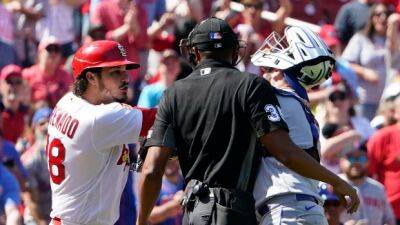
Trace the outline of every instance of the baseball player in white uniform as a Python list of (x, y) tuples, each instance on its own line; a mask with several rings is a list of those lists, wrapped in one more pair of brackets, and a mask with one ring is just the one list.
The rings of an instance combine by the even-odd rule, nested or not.
[(139, 64), (127, 60), (124, 48), (115, 41), (96, 41), (80, 48), (74, 56), (72, 64), (75, 82), (72, 93), (66, 94), (57, 104), (49, 120), (48, 135), (46, 150), (50, 175), (52, 192), (52, 201), (51, 224), (77, 225), (82, 224), (99, 225), (114, 224), (119, 216), (120, 198), (127, 179), (129, 168), (129, 155), (127, 144), (137, 142), (140, 135), (145, 135), (152, 124), (155, 116), (154, 110), (142, 111), (123, 104), (127, 100), (128, 76), (126, 70), (139, 68)]
[[(252, 62), (256, 65), (261, 67), (264, 73), (264, 77), (275, 87), (276, 93), (281, 109), (281, 113), (289, 129), (289, 135), (295, 144), (306, 151), (314, 158), (319, 161), (319, 143), (318, 139), (319, 131), (318, 125), (310, 110), (307, 93), (304, 87), (309, 88), (318, 85), (330, 77), (335, 60), (331, 52), (323, 41), (309, 29), (301, 27), (288, 27), (285, 31), (285, 37), (287, 42), (274, 33), (267, 38), (262, 46), (252, 57)], [(324, 216), (323, 201), (319, 196), (318, 181), (306, 178), (294, 172), (266, 153), (261, 162), (253, 193), (256, 201), (256, 212), (261, 225), (293, 225), (297, 224), (312, 225), (324, 225), (328, 224)]]

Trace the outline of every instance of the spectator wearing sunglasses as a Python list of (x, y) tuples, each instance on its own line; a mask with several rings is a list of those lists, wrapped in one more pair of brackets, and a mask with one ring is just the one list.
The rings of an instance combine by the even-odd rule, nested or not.
[(356, 188), (361, 201), (360, 206), (356, 212), (352, 214), (342, 213), (341, 216), (341, 222), (348, 224), (352, 224), (395, 225), (396, 223), (392, 208), (387, 199), (385, 190), (383, 185), (377, 181), (367, 176), (368, 161), (365, 144), (361, 144), (352, 151), (340, 158), (340, 166), (343, 173), (340, 176)]
[(340, 201), (336, 194), (333, 192), (333, 188), (331, 185), (324, 183), (321, 182), (319, 185), (319, 194), (324, 201), (324, 213), (329, 225), (343, 225), (340, 221), (340, 214), (344, 211), (345, 207), (344, 206)]
[(2, 97), (0, 103), (1, 112), (1, 116), (3, 121), (3, 127), (8, 129), (3, 129), (3, 138), (11, 142), (15, 143), (19, 137), (21, 137), (24, 131), (25, 127), (25, 118), (27, 114), (29, 101), (29, 89), (23, 80), (20, 67), (12, 64), (5, 67), (1, 70), (0, 89), (0, 93)]
[(25, 119), (27, 111), (27, 107), (22, 104), (23, 100), (21, 88), (22, 88), (22, 83), (21, 68), (15, 65), (8, 65), (1, 71), (0, 82), (0, 91), (2, 98), (0, 102), (0, 122), (0, 164), (4, 164), (15, 176), (18, 180), (22, 188), (24, 188), (25, 180), (27, 179), (28, 175), (21, 162), (20, 157), (14, 146), (15, 141), (22, 135), (25, 127)]
[(363, 29), (367, 22), (371, 6), (377, 0), (356, 0), (354, 1), (350, 1), (342, 6), (339, 10), (336, 17), (335, 22), (335, 27), (338, 31), (339, 37), (344, 46), (346, 45), (355, 33)]
[(14, 147), (14, 143), (23, 132), (25, 127), (25, 117), (28, 109), (22, 103), (21, 87), (22, 83), (21, 68), (15, 65), (9, 65), (1, 70), (0, 83), (0, 92), (2, 97), (0, 103), (0, 163), (7, 167), (16, 177), (21, 187), (23, 188), (28, 175), (20, 160), (20, 156)]
[(370, 17), (364, 29), (353, 36), (344, 51), (342, 57), (346, 60), (350, 62), (351, 66), (356, 73), (359, 80), (360, 98), (360, 114), (371, 120), (375, 115), (385, 86), (392, 69), (399, 69), (399, 63), (393, 64), (388, 56), (388, 52), (398, 52), (398, 49), (394, 49), (398, 38), (397, 32), (388, 32), (393, 30), (393, 26), (397, 26), (395, 18), (388, 21), (390, 12), (386, 5), (380, 3), (372, 6)]
[(369, 122), (365, 117), (356, 116), (355, 112), (353, 108), (355, 102), (350, 90), (346, 83), (340, 83), (334, 86), (328, 88), (328, 97), (324, 104), (325, 111), (321, 127), (322, 127), (322, 134), (320, 139), (321, 143), (321, 161), (327, 168), (336, 173), (340, 173), (339, 163), (339, 159), (353, 149), (358, 143), (366, 141), (372, 135), (374, 131), (371, 127)]
[(72, 77), (67, 71), (62, 68), (60, 64), (62, 56), (61, 53), (61, 46), (54, 37), (50, 37), (41, 41), (38, 48), (38, 62), (29, 68), (23, 70), (22, 75), (28, 82), (31, 88), (31, 100), (34, 105), (34, 108), (39, 108), (40, 106), (47, 105), (54, 108), (55, 103), (68, 91), (70, 86), (72, 83)]

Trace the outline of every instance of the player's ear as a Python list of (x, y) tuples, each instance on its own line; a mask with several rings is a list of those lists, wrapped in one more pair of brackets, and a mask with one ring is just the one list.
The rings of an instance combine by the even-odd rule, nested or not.
[(86, 77), (89, 83), (89, 84), (94, 85), (96, 85), (96, 74), (90, 71), (87, 71), (86, 73)]

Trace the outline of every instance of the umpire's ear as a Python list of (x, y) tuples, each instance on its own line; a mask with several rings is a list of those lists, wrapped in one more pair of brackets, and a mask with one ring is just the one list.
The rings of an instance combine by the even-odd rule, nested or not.
[(198, 62), (200, 62), (202, 58), (200, 53), (197, 47), (193, 47), (193, 48), (195, 59), (196, 64), (198, 64)]

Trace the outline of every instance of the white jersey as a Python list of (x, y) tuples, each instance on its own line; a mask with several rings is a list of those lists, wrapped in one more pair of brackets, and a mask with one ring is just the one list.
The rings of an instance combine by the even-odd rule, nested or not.
[(99, 225), (114, 224), (119, 216), (119, 208), (121, 195), (126, 182), (129, 169), (127, 165), (129, 154), (126, 144), (137, 142), (142, 124), (142, 114), (139, 110), (133, 109), (119, 103), (93, 105), (69, 92), (58, 102), (50, 118), (48, 130), (48, 140), (46, 150), (48, 157), (48, 164), (51, 178), (52, 200), (52, 208), (51, 217), (61, 219), (62, 224), (69, 225), (82, 224)]
[(358, 209), (354, 214), (349, 214), (344, 212), (341, 214), (340, 221), (344, 223), (350, 220), (358, 221), (361, 220), (365, 221), (365, 224), (370, 225), (396, 224), (396, 220), (391, 206), (386, 196), (387, 196), (383, 185), (377, 181), (373, 180), (372, 178), (366, 177), (364, 182), (360, 185), (356, 185), (349, 180), (347, 178), (344, 174), (341, 174), (340, 177), (351, 184), (356, 189), (360, 199), (360, 204)]
[[(301, 193), (310, 195), (315, 197), (318, 201), (323, 202), (318, 193), (318, 181), (304, 177), (289, 169), (273, 157), (263, 157), (261, 163), (255, 184), (253, 194), (256, 201), (256, 208), (267, 199), (277, 195), (292, 193)], [(305, 111), (299, 101), (294, 95), (295, 94), (280, 90), (281, 93), (287, 93), (284, 95), (277, 94), (277, 98), (279, 102), (282, 111), (282, 115), (289, 129), (289, 135), (291, 139), (299, 148), (306, 149), (313, 147), (314, 143), (313, 135), (311, 130), (311, 126), (307, 118)]]

